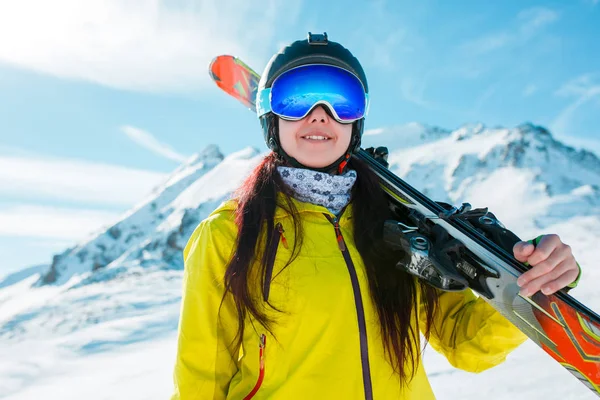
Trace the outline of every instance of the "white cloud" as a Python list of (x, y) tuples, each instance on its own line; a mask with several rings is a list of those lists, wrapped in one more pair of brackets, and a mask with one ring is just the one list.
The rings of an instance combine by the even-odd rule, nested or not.
[(141, 129), (131, 126), (124, 126), (120, 128), (131, 140), (143, 147), (148, 149), (157, 154), (168, 159), (181, 163), (185, 162), (189, 157), (176, 152), (168, 145), (160, 142), (150, 133)]
[(130, 206), (140, 201), (150, 193), (152, 189), (166, 178), (166, 174), (106, 164), (96, 163), (72, 159), (29, 157), (0, 155), (0, 198), (5, 196), (28, 197), (38, 199), (52, 199), (66, 201), (84, 202), (90, 204)]
[(364, 131), (363, 136), (376, 135), (383, 133), (386, 130), (383, 128), (375, 128), (371, 129), (368, 129)]
[(0, 61), (60, 77), (89, 81), (117, 88), (145, 91), (193, 92), (210, 82), (206, 73), (209, 61), (217, 54), (228, 53), (246, 58), (249, 63), (261, 60), (264, 52), (270, 52), (270, 41), (276, 26), (291, 23), (290, 19), (297, 18), (298, 13), (285, 14), (285, 10), (291, 6), (290, 1), (272, 0), (258, 9), (256, 3), (243, 0), (218, 1), (214, 0), (189, 0), (182, 2), (163, 0), (55, 0), (51, 1), (20, 0), (0, 2)]
[(400, 90), (403, 97), (406, 100), (422, 107), (431, 109), (433, 106), (429, 101), (425, 99), (425, 91), (426, 91), (429, 79), (429, 72), (419, 79), (403, 78), (400, 83)]
[(474, 104), (473, 109), (475, 113), (479, 113), (484, 104), (497, 93), (501, 85), (500, 81), (488, 86), (484, 92), (476, 99)]
[(464, 44), (462, 47), (463, 50), (469, 53), (481, 54), (482, 53), (487, 53), (503, 47), (510, 43), (513, 39), (512, 35), (507, 32), (499, 32), (497, 33), (491, 34), (475, 39)]
[(82, 239), (90, 233), (110, 224), (118, 219), (119, 214), (112, 212), (87, 209), (60, 208), (54, 207), (30, 205), (19, 205), (0, 210), (0, 236), (16, 236), (64, 240), (77, 240)]
[(572, 95), (586, 97), (593, 97), (599, 94), (600, 88), (600, 73), (587, 73), (589, 74), (584, 74), (572, 79), (559, 88), (556, 93), (558, 95), (568, 96)]
[(556, 91), (556, 95), (568, 97), (575, 97), (575, 99), (560, 112), (550, 126), (553, 131), (560, 135), (564, 135), (569, 133), (571, 122), (577, 110), (600, 96), (600, 73), (580, 75), (569, 81)]
[(402, 28), (391, 31), (383, 38), (378, 36), (370, 35), (364, 35), (365, 47), (367, 50), (367, 56), (364, 62), (369, 65), (373, 65), (382, 68), (393, 69), (396, 65), (396, 58), (399, 53), (409, 53), (415, 50), (408, 42), (408, 32), (407, 28)]
[(521, 45), (525, 43), (540, 32), (543, 28), (559, 19), (559, 14), (555, 11), (548, 8), (540, 7), (536, 7), (523, 10), (517, 15), (516, 21), (516, 25), (508, 29), (496, 32), (474, 39), (463, 44), (460, 48), (467, 53), (477, 55), (489, 53), (502, 48)]
[(537, 90), (538, 89), (536, 85), (532, 84), (528, 84), (523, 90), (522, 94), (524, 97), (528, 97), (534, 94)]
[(530, 37), (536, 33), (545, 26), (550, 24), (558, 20), (559, 16), (556, 11), (542, 7), (535, 7), (533, 8), (527, 9), (520, 12), (517, 17), (520, 23), (520, 32), (523, 37)]

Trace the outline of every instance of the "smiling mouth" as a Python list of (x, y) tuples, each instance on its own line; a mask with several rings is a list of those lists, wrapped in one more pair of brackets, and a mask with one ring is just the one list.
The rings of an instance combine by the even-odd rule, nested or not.
[(303, 139), (314, 140), (326, 141), (332, 139), (330, 138), (325, 136), (319, 135), (307, 135), (302, 137)]

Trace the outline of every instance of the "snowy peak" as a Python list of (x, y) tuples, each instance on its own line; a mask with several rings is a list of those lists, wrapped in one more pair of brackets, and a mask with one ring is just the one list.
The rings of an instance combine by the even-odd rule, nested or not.
[(468, 139), (480, 134), (485, 131), (485, 125), (481, 123), (475, 123), (473, 124), (466, 124), (457, 129), (451, 133), (451, 137), (456, 141)]
[[(546, 128), (527, 123), (512, 129), (485, 130), (480, 134), (490, 136), (497, 135), (504, 138), (504, 149), (501, 142), (483, 157), (487, 158), (498, 157), (504, 166), (510, 166), (536, 169), (544, 176), (549, 179), (551, 175), (570, 175), (578, 186), (588, 183), (599, 184), (600, 170), (600, 159), (590, 152), (583, 150), (577, 150), (556, 140)], [(572, 184), (567, 190), (573, 190)]]
[[(86, 240), (72, 248), (55, 256), (49, 269), (42, 277), (37, 284), (63, 284), (72, 279), (76, 279), (73, 283), (94, 272), (106, 269), (112, 265), (118, 264), (120, 260), (125, 260), (133, 254), (139, 254), (135, 251), (149, 243), (158, 244), (149, 238), (157, 228), (164, 225), (164, 221), (169, 219), (174, 210), (171, 204), (183, 191), (224, 160), (223, 156), (217, 146), (212, 145), (190, 158), (178, 168), (161, 184), (154, 188), (149, 197), (124, 214), (120, 220), (106, 229), (92, 234)], [(168, 257), (168, 245), (162, 257)]]
[(213, 145), (208, 145), (205, 149), (200, 152), (193, 155), (188, 159), (185, 165), (193, 165), (206, 160), (215, 159), (223, 159), (224, 157), (217, 145), (211, 144)]
[[(522, 226), (522, 218), (531, 221), (529, 228), (540, 228), (561, 219), (598, 212), (600, 180), (600, 160), (590, 152), (578, 151), (555, 140), (546, 128), (527, 123), (513, 128), (488, 128), (481, 124), (467, 124), (435, 140), (429, 138), (417, 139), (397, 147), (388, 146), (390, 169), (433, 199), (453, 203), (470, 202), (475, 206), (488, 207), (504, 216), (503, 222), (508, 226)], [(534, 219), (523, 217), (526, 215), (537, 215)], [(388, 135), (393, 140), (393, 133), (389, 130)], [(379, 132), (380, 137), (384, 138), (384, 132)], [(383, 141), (376, 145), (386, 145)]]
[[(181, 165), (171, 173), (164, 183), (153, 189), (152, 193), (155, 195), (162, 193), (166, 188), (181, 180), (184, 176), (192, 174), (200, 169), (204, 168), (208, 165), (216, 165), (224, 159), (224, 156), (216, 145), (209, 145), (202, 151), (191, 156)], [(148, 203), (149, 199), (146, 199), (142, 204)]]

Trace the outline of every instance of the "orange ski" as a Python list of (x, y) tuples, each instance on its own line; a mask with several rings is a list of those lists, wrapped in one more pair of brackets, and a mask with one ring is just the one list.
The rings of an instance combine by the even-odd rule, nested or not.
[(221, 89), (244, 104), (245, 106), (254, 111), (255, 109), (254, 103), (256, 98), (258, 83), (260, 76), (240, 60), (238, 58), (228, 55), (222, 55), (213, 59), (209, 67), (209, 72), (212, 78)]

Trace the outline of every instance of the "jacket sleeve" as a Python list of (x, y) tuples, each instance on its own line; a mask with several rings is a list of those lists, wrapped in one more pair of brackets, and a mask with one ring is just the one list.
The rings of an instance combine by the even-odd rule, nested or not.
[(235, 243), (235, 236), (231, 226), (231, 221), (222, 221), (223, 217), (218, 215), (201, 222), (190, 238), (184, 250), (184, 266), (181, 311), (178, 330), (178, 340), (175, 366), (173, 375), (175, 390), (170, 400), (207, 399), (226, 399), (230, 381), (237, 371), (237, 354), (228, 347), (232, 342), (237, 332), (237, 314), (234, 301), (229, 294), (221, 306), (224, 290), (224, 272), (231, 255), (231, 251)]
[[(454, 367), (471, 372), (481, 372), (503, 362), (508, 354), (525, 341), (528, 337), (523, 333), (482, 298), (478, 298), (469, 288), (461, 292), (440, 292), (439, 305), (430, 332), (429, 344), (437, 351), (443, 354)], [(426, 316), (425, 310), (422, 304), (419, 314), (421, 331), (425, 332)]]

